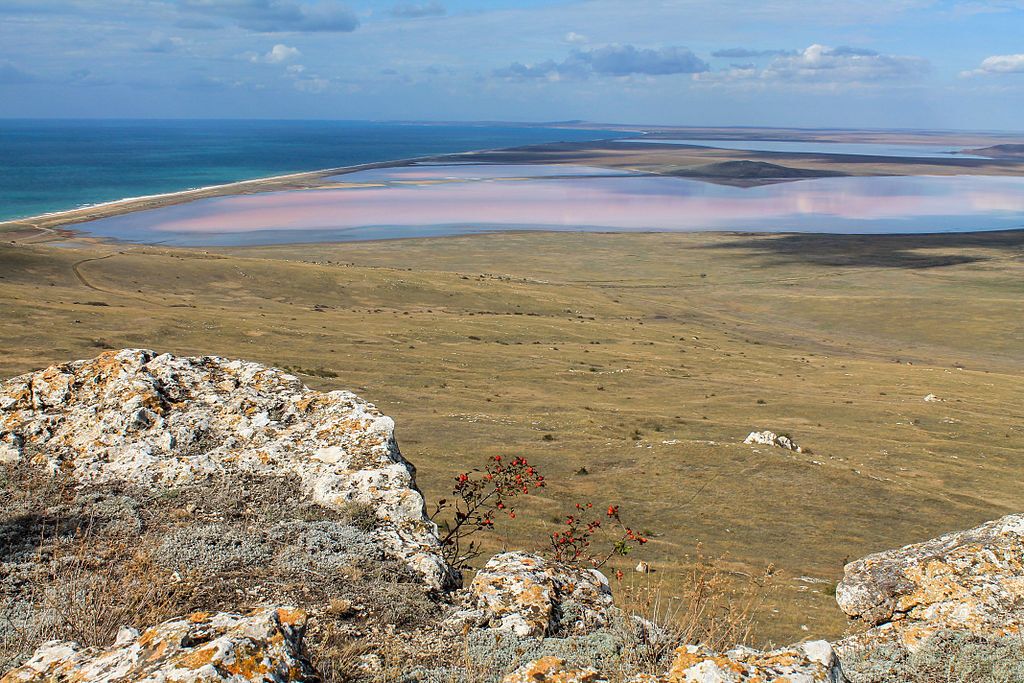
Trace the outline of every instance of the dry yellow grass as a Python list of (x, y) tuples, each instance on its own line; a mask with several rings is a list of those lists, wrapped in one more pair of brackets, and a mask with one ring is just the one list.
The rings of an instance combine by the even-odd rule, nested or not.
[[(713, 556), (728, 553), (727, 569), (742, 579), (773, 563), (779, 568), (778, 590), (754, 633), (754, 641), (836, 636), (846, 627), (830, 593), (845, 559), (931, 537), (1019, 509), (1024, 427), (1024, 234), (921, 238), (868, 238), (717, 235), (532, 234), (200, 251), (114, 245), (0, 246), (0, 375), (7, 376), (113, 347), (144, 346), (181, 354), (221, 354), (292, 368), (315, 388), (351, 388), (396, 418), (402, 451), (415, 463), (428, 500), (446, 495), (453, 474), (497, 453), (523, 455), (544, 468), (552, 484), (491, 538), (491, 547), (541, 547), (553, 523), (577, 500), (618, 503), (637, 527), (654, 531), (646, 556), (667, 582), (692, 567), (695, 542)], [(788, 432), (813, 454), (742, 445), (748, 431), (767, 428)], [(930, 392), (946, 401), (926, 404)]]

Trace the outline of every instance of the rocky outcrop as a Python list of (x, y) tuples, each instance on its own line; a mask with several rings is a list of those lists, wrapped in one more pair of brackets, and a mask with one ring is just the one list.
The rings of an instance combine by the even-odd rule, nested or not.
[(679, 647), (665, 683), (759, 683), (763, 681), (785, 681), (789, 683), (845, 683), (847, 679), (844, 675), (838, 658), (829, 643), (825, 641), (810, 641), (791, 647), (765, 652), (741, 646), (718, 655), (703, 647), (691, 645)]
[(540, 556), (521, 552), (507, 552), (494, 556), (476, 576), (464, 597), (465, 608), (450, 618), (451, 624), (511, 631), (519, 636), (535, 636), (580, 634), (608, 625), (613, 607), (613, 597), (607, 580), (600, 572), (546, 560)]
[[(787, 648), (765, 652), (743, 647), (736, 648), (724, 653), (715, 653), (703, 647), (692, 645), (680, 647), (668, 672), (663, 675), (642, 674), (630, 679), (629, 683), (762, 683), (769, 681), (792, 683), (847, 683), (840, 662), (829, 643), (822, 641), (811, 641)], [(504, 679), (504, 683), (608, 683), (609, 678), (592, 669), (570, 667), (564, 660), (553, 657), (545, 657), (525, 665)]]
[(72, 642), (52, 641), (41, 645), (28, 663), (0, 677), (0, 683), (52, 683), (56, 681), (103, 683), (155, 683), (159, 681), (183, 681), (209, 683), (312, 682), (320, 680), (304, 657), (302, 640), (306, 623), (306, 614), (291, 608), (269, 608), (247, 616), (223, 613), (197, 613), (153, 627), (140, 634), (129, 629), (123, 629), (116, 643), (108, 648), (83, 648)]
[(279, 370), (254, 363), (217, 357), (182, 357), (133, 349), (106, 353), (93, 360), (65, 363), (0, 383), (0, 460), (11, 463), (22, 461), (66, 473), (84, 485), (120, 481), (153, 487), (171, 487), (226, 474), (298, 476), (303, 490), (297, 492), (326, 507), (342, 510), (354, 505), (370, 506), (378, 518), (373, 534), (390, 553), (421, 573), (428, 584), (439, 589), (456, 585), (460, 579), (441, 558), (435, 526), (425, 517), (424, 501), (414, 482), (414, 468), (401, 456), (394, 437), (394, 423), (371, 404), (346, 391), (318, 392), (306, 388), (298, 378)]
[(757, 444), (777, 447), (793, 451), (801, 454), (804, 450), (792, 440), (792, 438), (786, 435), (780, 435), (768, 430), (758, 432), (751, 432), (743, 442), (748, 445)]
[[(481, 643), (508, 641), (506, 659), (494, 678), (524, 660), (533, 660), (505, 678), (505, 683), (601, 683), (623, 677), (608, 669), (638, 639), (661, 638), (658, 627), (615, 609), (607, 579), (599, 572), (521, 552), (493, 556), (467, 589), (439, 598), (404, 567), (414, 568), (431, 588), (452, 588), (460, 578), (442, 559), (435, 526), (427, 518), (411, 465), (400, 456), (391, 419), (349, 392), (313, 392), (292, 375), (257, 364), (214, 357), (180, 358), (144, 350), (125, 350), (57, 366), (0, 383), (0, 461), (40, 482), (60, 473), (60, 490), (83, 494), (44, 507), (46, 515), (96, 519), (94, 540), (106, 532), (119, 548), (142, 532), (142, 509), (151, 520), (171, 510), (175, 524), (149, 524), (149, 559), (160, 576), (179, 584), (190, 601), (233, 580), (216, 602), (174, 607), (152, 621), (204, 607), (212, 610), (165, 622), (141, 633), (124, 628), (114, 646), (97, 648), (60, 640), (42, 644), (26, 663), (0, 677), (0, 683), (100, 681), (104, 683), (318, 681), (304, 654), (305, 613), (289, 608), (263, 608), (247, 615), (216, 611), (293, 601), (311, 609), (318, 629), (331, 617), (339, 633), (412, 641), (405, 653), (449, 651), (453, 627)], [(898, 644), (903, 654), (934, 634), (957, 629), (989, 638), (1024, 634), (1024, 513), (926, 542), (872, 555), (847, 565), (836, 595), (841, 609), (870, 628), (836, 645), (836, 650)], [(740, 646), (721, 653), (691, 643), (677, 648), (670, 670), (635, 676), (630, 683), (844, 683), (846, 679), (833, 647), (822, 640), (766, 652)], [(34, 531), (4, 561), (20, 568), (9, 596), (42, 594), (59, 586), (60, 574), (49, 584), (33, 584), (39, 549)], [(574, 668), (551, 653), (566, 655), (587, 638), (601, 649), (588, 668)], [(223, 512), (237, 508), (256, 519), (256, 499), (296, 502), (273, 507), (258, 524), (242, 524)], [(744, 442), (806, 452), (785, 435), (753, 431)], [(101, 544), (87, 550), (100, 568), (131, 556), (106, 553)], [(382, 631), (363, 628), (388, 610), (396, 614)], [(167, 508), (155, 507), (171, 486), (184, 499)], [(452, 596), (462, 604), (438, 629)], [(247, 493), (231, 499), (214, 495), (217, 488)], [(298, 584), (298, 598), (273, 593)], [(254, 567), (269, 569), (247, 584)], [(522, 643), (543, 645), (523, 655)], [(679, 644), (664, 637), (664, 653)], [(288, 581), (256, 583), (284, 575)], [(25, 648), (11, 664), (24, 662)], [(642, 561), (636, 572), (652, 571)], [(341, 624), (358, 616), (364, 623)], [(388, 589), (373, 593), (388, 578)]]
[(871, 555), (848, 564), (836, 591), (837, 603), (847, 615), (866, 622), (874, 628), (843, 641), (842, 648), (869, 646), (882, 642), (894, 642), (912, 650), (924, 639), (939, 631), (950, 629), (965, 629), (980, 635), (1007, 635), (1024, 633), (1024, 513), (1007, 516), (966, 531), (951, 533), (929, 541)]

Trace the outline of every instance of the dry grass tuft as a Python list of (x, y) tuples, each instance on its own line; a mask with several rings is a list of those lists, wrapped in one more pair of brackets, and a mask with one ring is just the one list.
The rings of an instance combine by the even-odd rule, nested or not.
[(108, 645), (113, 642), (120, 628), (127, 625), (143, 629), (179, 615), (187, 596), (171, 573), (156, 566), (146, 549), (131, 549), (125, 546), (109, 549), (111, 557), (99, 558), (88, 538), (81, 537), (57, 548), (49, 564), (48, 586), (39, 597), (38, 607), (52, 618), (52, 638), (75, 641), (86, 646)]
[(87, 531), (70, 539), (52, 539), (40, 543), (39, 555), (48, 554), (50, 559), (39, 567), (39, 575), (17, 599), (5, 599), (0, 606), (0, 670), (6, 670), (26, 658), (40, 643), (51, 640), (70, 640), (85, 646), (104, 646), (112, 643), (123, 626), (130, 626), (140, 630), (181, 614), (187, 599), (184, 589), (168, 572), (155, 566), (146, 548), (132, 548), (126, 545), (98, 548)]
[(631, 573), (616, 586), (620, 606), (629, 619), (624, 623), (634, 630), (634, 643), (625, 652), (624, 662), (634, 672), (661, 674), (670, 662), (675, 649), (682, 644), (702, 644), (716, 651), (722, 651), (738, 645), (750, 643), (759, 616), (775, 589), (776, 570), (768, 565), (760, 575), (739, 575), (724, 568), (725, 557), (709, 558), (698, 545), (697, 559), (693, 566), (676, 576), (666, 576), (660, 573)]

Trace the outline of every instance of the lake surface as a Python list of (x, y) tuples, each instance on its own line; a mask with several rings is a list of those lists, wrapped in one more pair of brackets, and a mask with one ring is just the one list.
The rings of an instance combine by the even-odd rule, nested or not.
[(959, 153), (956, 147), (948, 145), (914, 144), (852, 143), (814, 141), (717, 140), (697, 139), (675, 139), (629, 138), (616, 141), (623, 143), (665, 144), (695, 146), (745, 151), (850, 155), (919, 158), (964, 158), (983, 159), (988, 157)]
[(622, 137), (625, 133), (535, 127), (322, 121), (156, 120), (0, 120), (0, 220), (71, 209), (86, 205), (288, 173), (448, 153), (563, 141), (579, 141)]
[(567, 166), (494, 165), (437, 165), (369, 170), (335, 177), (342, 187), (218, 197), (79, 224), (75, 228), (97, 235), (126, 241), (200, 246), (338, 241), (453, 235), (501, 230), (834, 232), (862, 234), (992, 230), (1024, 227), (1024, 178), (987, 176), (842, 177), (804, 180), (743, 189), (690, 179), (634, 174), (611, 175), (603, 169)]

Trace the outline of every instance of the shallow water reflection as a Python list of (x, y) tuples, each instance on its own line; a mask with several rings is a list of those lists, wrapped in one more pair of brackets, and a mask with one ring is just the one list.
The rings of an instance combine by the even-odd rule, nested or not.
[(631, 138), (614, 141), (620, 143), (664, 144), (693, 146), (732, 150), (783, 153), (900, 157), (907, 158), (958, 158), (983, 159), (987, 157), (964, 153), (961, 149), (951, 145), (871, 143), (852, 143), (821, 141), (732, 140)]
[(983, 176), (867, 177), (824, 178), (746, 188), (719, 185), (690, 179), (636, 175), (606, 177), (604, 169), (581, 169), (576, 167), (476, 166), (378, 169), (336, 177), (345, 187), (220, 197), (99, 220), (76, 226), (93, 234), (132, 241), (203, 245), (330, 241), (447, 235), (511, 229), (618, 231), (735, 231), (873, 233), (959, 231), (1002, 229), (1024, 226), (1024, 178)]

